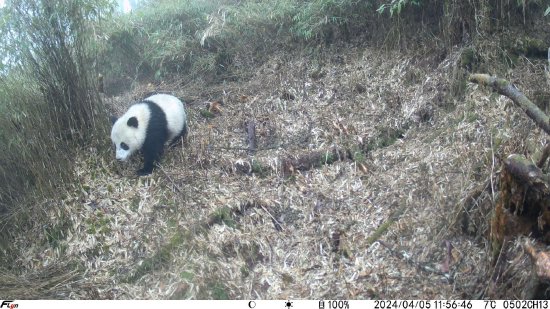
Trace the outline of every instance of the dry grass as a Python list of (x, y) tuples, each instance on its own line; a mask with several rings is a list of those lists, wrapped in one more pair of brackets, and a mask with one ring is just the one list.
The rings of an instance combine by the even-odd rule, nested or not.
[[(505, 98), (492, 95), (474, 85), (467, 85), (465, 100), (457, 103), (448, 98), (450, 72), (458, 59), (457, 53), (440, 63), (422, 56), (380, 51), (370, 48), (338, 48), (312, 59), (306, 55), (280, 55), (256, 70), (255, 77), (248, 82), (232, 82), (214, 87), (197, 84), (164, 86), (189, 102), (190, 132), (187, 142), (165, 153), (162, 169), (157, 169), (151, 177), (133, 178), (139, 159), (128, 166), (120, 166), (85, 148), (78, 157), (77, 171), (80, 181), (59, 205), (70, 209), (70, 233), (56, 245), (33, 246), (22, 236), (17, 246), (24, 249), (18, 264), (29, 272), (62, 259), (77, 261), (84, 266), (83, 284), (89, 287), (64, 296), (71, 298), (234, 298), (240, 299), (345, 298), (474, 298), (485, 289), (490, 267), (486, 220), (494, 200), (501, 157), (514, 152), (531, 154), (542, 145), (545, 136)], [(334, 146), (354, 150), (353, 159), (345, 158), (285, 177), (282, 172), (281, 159), (313, 151), (326, 150)], [(512, 73), (527, 85), (538, 78), (536, 66), (526, 61)], [(246, 120), (255, 121), (259, 149), (253, 157), (247, 154)], [(222, 114), (204, 118), (205, 101), (223, 99)], [(117, 109), (147, 91), (142, 89), (113, 101)], [(283, 99), (283, 93), (293, 94), (294, 100)], [(381, 134), (392, 130), (401, 134)]]

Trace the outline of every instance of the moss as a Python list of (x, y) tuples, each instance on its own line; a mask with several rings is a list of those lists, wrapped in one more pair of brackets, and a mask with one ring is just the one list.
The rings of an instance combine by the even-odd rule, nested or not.
[(540, 58), (547, 58), (547, 46), (543, 40), (535, 38), (529, 37), (521, 37), (516, 40), (511, 48), (512, 52), (517, 55), (523, 55), (527, 57)]
[(215, 117), (215, 115), (211, 112), (210, 111), (201, 109), (200, 112), (200, 114), (203, 118), (210, 119)]
[(507, 80), (503, 79), (497, 79), (496, 82), (497, 87), (500, 88), (506, 88), (506, 86), (510, 83)]
[(210, 215), (210, 219), (208, 221), (208, 225), (210, 226), (216, 224), (222, 224), (222, 223), (230, 227), (236, 227), (236, 222), (233, 217), (231, 209), (228, 207), (224, 206), (224, 207), (218, 209), (213, 213)]
[(107, 217), (104, 217), (103, 213), (99, 212), (96, 215), (96, 216), (88, 218), (85, 222), (87, 225), (86, 233), (94, 235), (97, 234), (103, 235), (108, 234), (112, 231), (111, 226), (111, 219)]
[(171, 248), (173, 248), (184, 243), (187, 238), (188, 240), (189, 236), (186, 232), (185, 234), (180, 231), (177, 232), (179, 233), (174, 234), (170, 240), (168, 246)]
[(58, 248), (60, 244), (61, 241), (65, 239), (65, 231), (67, 231), (69, 227), (69, 220), (67, 219), (60, 219), (62, 220), (58, 221), (62, 223), (51, 226), (46, 227), (44, 233), (46, 237), (48, 243), (54, 248)]
[(240, 269), (241, 274), (243, 278), (244, 278), (248, 277), (250, 273), (249, 269), (245, 266), (242, 266)]
[(285, 172), (285, 178), (283, 178), (283, 183), (286, 185), (291, 185), (296, 183), (298, 178), (297, 179), (296, 173), (290, 173), (286, 174)]
[(212, 299), (216, 300), (229, 299), (229, 295), (226, 290), (226, 287), (220, 282), (216, 282), (208, 285)]
[(475, 49), (471, 48), (465, 48), (460, 55), (460, 57), (459, 64), (461, 68), (471, 71), (475, 71), (477, 67), (478, 59), (479, 58)]
[(251, 172), (261, 177), (266, 177), (269, 170), (269, 167), (266, 167), (264, 166), (259, 162), (255, 160), (252, 160), (251, 165)]
[(194, 279), (195, 275), (193, 273), (186, 271), (182, 271), (180, 274), (180, 278), (187, 281), (192, 281)]
[(95, 230), (95, 226), (91, 226), (86, 229), (86, 233), (89, 234), (93, 235), (97, 233), (96, 228)]
[(131, 199), (130, 204), (130, 210), (134, 211), (134, 212), (138, 210), (139, 209), (139, 205), (141, 200), (139, 196), (136, 195)]
[(478, 120), (479, 118), (478, 114), (474, 112), (467, 112), (466, 116), (466, 120), (468, 123), (472, 123)]
[(367, 144), (366, 149), (367, 151), (371, 151), (376, 149), (383, 148), (393, 145), (397, 140), (402, 137), (405, 132), (403, 129), (397, 129), (384, 127), (380, 129), (380, 134), (375, 138)]
[(322, 157), (319, 163), (319, 165), (330, 164), (334, 163), (337, 160), (334, 154), (329, 152), (326, 152)]
[(356, 147), (354, 147), (351, 151), (351, 157), (354, 162), (359, 163), (365, 163), (367, 158), (366, 157), (365, 153), (360, 149)]

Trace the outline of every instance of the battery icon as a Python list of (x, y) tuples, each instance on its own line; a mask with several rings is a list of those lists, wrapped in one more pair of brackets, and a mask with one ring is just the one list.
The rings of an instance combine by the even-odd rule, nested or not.
[(320, 300), (319, 303), (319, 309), (324, 309), (325, 308), (325, 304), (323, 300)]

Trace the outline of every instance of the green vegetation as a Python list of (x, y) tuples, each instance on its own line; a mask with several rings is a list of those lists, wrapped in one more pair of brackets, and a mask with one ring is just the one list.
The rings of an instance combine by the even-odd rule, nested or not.
[(213, 113), (207, 110), (205, 110), (201, 109), (200, 111), (200, 115), (205, 118), (208, 119), (213, 118), (216, 116)]
[[(149, 257), (145, 258), (141, 264), (134, 270), (132, 274), (122, 279), (123, 282), (134, 283), (145, 275), (151, 272), (161, 269), (169, 264), (173, 253), (181, 249), (189, 238), (188, 232), (182, 230), (178, 230), (170, 239), (167, 243), (162, 245), (155, 254)], [(182, 274), (188, 274), (190, 273), (184, 272)]]
[(86, 220), (87, 228), (86, 232), (89, 234), (97, 234), (101, 235), (103, 234), (107, 234), (111, 232), (111, 220), (108, 218), (103, 216), (102, 212), (97, 212), (97, 216), (89, 218)]
[(369, 142), (366, 147), (366, 151), (370, 151), (381, 148), (387, 147), (392, 145), (398, 140), (396, 139), (402, 138), (404, 133), (405, 133), (407, 128), (399, 129), (388, 127), (379, 128), (379, 135)]
[[(1, 19), (0, 28), (3, 39), (1, 50), (4, 56), (0, 81), (0, 142), (3, 146), (0, 150), (0, 213), (20, 214), (10, 217), (18, 222), (14, 225), (21, 228), (29, 224), (40, 224), (43, 219), (35, 202), (45, 198), (57, 198), (63, 191), (63, 184), (72, 183), (72, 166), (76, 149), (88, 143), (101, 145), (105, 142), (94, 141), (92, 137), (104, 135), (105, 109), (96, 90), (94, 71), (92, 67), (94, 55), (92, 28), (110, 8), (107, 1), (32, 1), (12, 0), (0, 12)], [(63, 235), (62, 231), (47, 234), (48, 240), (56, 242)], [(8, 237), (3, 229), (0, 238)], [(16, 218), (25, 218), (21, 223)]]
[(210, 219), (208, 221), (208, 225), (220, 224), (224, 224), (230, 227), (235, 228), (237, 224), (233, 216), (233, 214), (232, 209), (226, 206), (220, 208), (215, 212), (210, 215)]
[[(427, 0), (381, 0), (358, 1), (353, 0), (265, 1), (250, 1), (213, 0), (205, 1), (183, 0), (159, 0), (146, 2), (131, 14), (120, 16), (105, 24), (97, 44), (98, 55), (97, 60), (99, 68), (106, 77), (106, 92), (117, 93), (132, 86), (135, 81), (162, 80), (177, 76), (189, 80), (198, 78), (212, 81), (241, 77), (243, 65), (254, 65), (267, 59), (271, 53), (282, 48), (289, 50), (309, 45), (315, 46), (350, 40), (365, 32), (383, 36), (386, 43), (399, 43), (405, 35), (413, 36), (418, 35), (419, 27), (427, 27), (425, 22), (419, 21), (417, 17), (430, 15), (433, 19), (428, 30), (442, 38), (439, 42), (454, 43), (462, 28), (456, 26), (457, 22), (469, 25), (473, 30), (479, 23), (470, 12), (477, 11), (476, 7), (481, 6), (496, 10), (508, 10), (510, 14), (524, 15), (526, 9), (521, 1), (514, 3), (499, 1), (476, 1), (466, 4), (457, 0), (451, 1)], [(386, 34), (378, 33), (379, 25), (386, 25), (390, 33)], [(543, 14), (542, 2), (536, 1), (539, 16)], [(495, 24), (500, 22), (491, 17)], [(211, 117), (203, 113), (204, 118)]]
[(252, 160), (251, 165), (251, 172), (260, 177), (265, 177), (269, 175), (270, 170), (271, 170), (269, 166), (262, 165), (262, 163), (257, 160)]
[(319, 166), (325, 165), (329, 165), (333, 163), (338, 160), (338, 158), (334, 153), (330, 152), (326, 152), (326, 153), (322, 155), (321, 159), (318, 163)]
[(358, 163), (363, 164), (366, 162), (367, 158), (365, 153), (357, 146), (353, 146), (351, 150), (350, 149), (351, 154), (351, 158), (354, 162)]
[(371, 1), (337, 0), (297, 1), (292, 0), (274, 1), (244, 1), (238, 2), (227, 0), (196, 1), (184, 0), (170, 1), (148, 1), (132, 14), (119, 17), (106, 26), (102, 37), (107, 38), (101, 45), (100, 54), (100, 67), (107, 79), (106, 92), (117, 93), (120, 87), (129, 87), (134, 80), (161, 80), (175, 75), (189, 79), (197, 78), (212, 80), (234, 76), (240, 65), (263, 61), (273, 52), (283, 47), (290, 48), (311, 43), (329, 43), (350, 39), (351, 29), (364, 29), (371, 15), (375, 14)]
[(422, 0), (391, 0), (391, 2), (385, 3), (384, 3), (376, 10), (380, 13), (384, 13), (387, 9), (392, 17), (394, 15), (400, 15), (402, 10), (407, 6), (410, 5), (414, 5), (419, 6)]

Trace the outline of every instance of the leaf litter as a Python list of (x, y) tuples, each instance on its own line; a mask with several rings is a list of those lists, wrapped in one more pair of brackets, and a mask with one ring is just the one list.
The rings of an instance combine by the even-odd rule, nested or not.
[[(533, 145), (542, 146), (546, 136), (520, 111), (510, 107), (510, 101), (468, 83), (463, 100), (453, 99), (449, 94), (451, 70), (458, 60), (458, 50), (443, 61), (426, 65), (426, 57), (366, 47), (336, 47), (319, 55), (321, 66), (305, 54), (277, 55), (241, 80), (209, 85), (201, 81), (165, 84), (159, 90), (169, 91), (186, 100), (190, 131), (186, 142), (165, 151), (161, 167), (148, 177), (134, 178), (139, 158), (123, 166), (96, 150), (83, 149), (77, 159), (76, 170), (79, 181), (63, 200), (53, 201), (46, 211), (53, 222), (64, 222), (71, 226), (56, 244), (30, 245), (32, 241), (22, 236), (17, 245), (27, 251), (17, 260), (22, 269), (37, 270), (66, 261), (77, 263), (82, 274), (58, 283), (56, 298), (219, 299), (351, 299), (472, 298), (485, 288), (490, 272), (490, 251), (487, 239), (491, 206), (496, 195), (500, 159), (510, 153), (532, 153)], [(140, 85), (131, 93), (109, 99), (114, 111), (121, 112), (152, 88)], [(284, 167), (284, 159), (301, 157), (312, 152), (328, 153), (306, 168)], [(253, 155), (248, 150), (247, 124), (250, 120), (255, 123), (257, 148)], [(527, 83), (536, 66), (527, 61), (513, 72)], [(223, 102), (211, 116), (204, 116), (210, 105), (204, 102)], [(470, 209), (467, 198), (475, 190), (480, 191)], [(332, 157), (334, 147), (345, 150), (338, 158)]]

